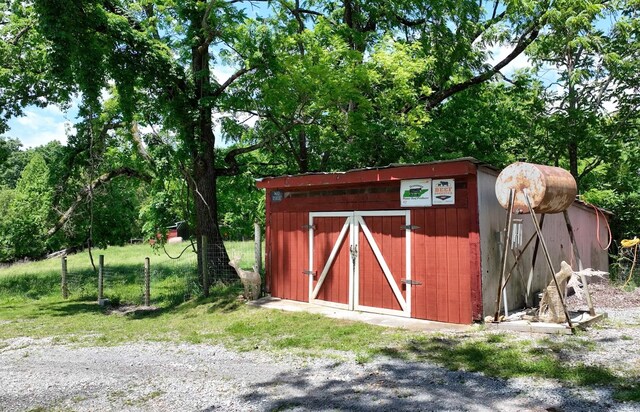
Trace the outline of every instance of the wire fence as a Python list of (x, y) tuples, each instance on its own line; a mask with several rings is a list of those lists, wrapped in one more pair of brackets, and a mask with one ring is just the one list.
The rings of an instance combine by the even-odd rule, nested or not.
[(228, 264), (230, 260), (236, 260), (240, 269), (251, 271), (257, 268), (259, 273), (263, 263), (262, 258), (264, 245), (259, 236), (255, 238), (261, 243), (247, 242), (225, 242), (225, 247), (209, 245), (206, 239), (201, 239), (201, 247), (198, 254), (192, 252), (177, 259), (156, 259), (162, 263), (155, 264), (153, 259), (140, 257), (140, 264), (119, 265), (105, 260), (103, 255), (99, 256), (98, 265), (95, 271), (90, 269), (67, 268), (66, 256), (62, 258), (61, 290), (63, 298), (86, 299), (96, 299), (102, 304), (108, 303), (112, 305), (148, 305), (161, 304), (166, 305), (179, 304), (199, 296), (207, 296), (210, 288), (219, 285), (232, 285), (240, 283), (240, 279), (234, 268)]

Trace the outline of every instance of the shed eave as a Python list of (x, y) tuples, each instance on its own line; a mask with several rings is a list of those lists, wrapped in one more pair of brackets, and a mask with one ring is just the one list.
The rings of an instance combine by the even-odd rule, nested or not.
[(368, 183), (383, 182), (416, 178), (440, 177), (475, 174), (477, 167), (483, 163), (474, 158), (468, 158), (413, 164), (393, 164), (383, 167), (357, 169), (344, 172), (320, 173), (312, 173), (274, 177), (265, 177), (256, 182), (257, 187), (263, 189), (271, 189), (301, 187), (346, 185)]

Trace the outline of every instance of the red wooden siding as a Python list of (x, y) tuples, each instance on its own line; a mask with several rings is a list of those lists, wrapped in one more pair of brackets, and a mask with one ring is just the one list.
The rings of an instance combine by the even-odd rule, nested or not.
[[(377, 259), (369, 242), (361, 229), (359, 236), (359, 305), (396, 310), (402, 310), (400, 304), (396, 298), (390, 285)], [(393, 276), (397, 285), (401, 285), (401, 279), (405, 276), (406, 270), (405, 263), (406, 247), (405, 230), (401, 228), (405, 221), (405, 216), (376, 216), (363, 218), (372, 235), (372, 236)], [(407, 295), (403, 292), (403, 296)]]
[(303, 301), (308, 301), (308, 277), (303, 274), (308, 265), (308, 232), (302, 229), (302, 226), (308, 223), (308, 213), (295, 213), (279, 212), (270, 214), (270, 228), (268, 242), (269, 246), (268, 250), (267, 269), (270, 276), (269, 284), (272, 295), (287, 299)]
[[(314, 267), (309, 269), (309, 231), (302, 226), (309, 224), (309, 212), (408, 210), (400, 206), (400, 180), (416, 178), (455, 178), (455, 205), (441, 205), (411, 209), (411, 224), (420, 228), (411, 231), (411, 265), (412, 279), (422, 284), (411, 286), (411, 317), (423, 319), (468, 324), (482, 316), (482, 304), (478, 204), (476, 175), (477, 165), (467, 161), (350, 172), (342, 174), (308, 175), (266, 179), (257, 186), (267, 189), (267, 284), (273, 296), (292, 300), (309, 301), (309, 277), (302, 272), (310, 269), (316, 272), (313, 286), (317, 281), (347, 217), (314, 217)], [(362, 230), (358, 234), (360, 276), (355, 305), (397, 310), (401, 308)], [(406, 295), (406, 289), (400, 280), (406, 277), (405, 256), (406, 234), (402, 227), (405, 217), (396, 216), (362, 216), (402, 292)], [(348, 233), (343, 241), (339, 252), (316, 299), (345, 304), (349, 302), (349, 269), (350, 265), (349, 238)], [(282, 199), (271, 202), (272, 190), (282, 190)]]
[(467, 206), (467, 188), (457, 188), (456, 193), (456, 207), (438, 208), (412, 208), (411, 221), (420, 228), (413, 231), (412, 255), (412, 278), (423, 284), (412, 286), (412, 317), (455, 323), (472, 323), (471, 298), (471, 267), (469, 234), (470, 226), (470, 217), (473, 213)]
[(480, 233), (478, 197), (478, 185), (477, 174), (468, 180), (469, 206), (470, 215), (469, 213), (469, 267), (470, 280), (469, 285), (470, 289), (472, 318), (475, 320), (481, 320), (483, 311), (482, 296), (482, 286)]
[[(337, 303), (349, 304), (349, 238), (348, 231), (342, 240), (339, 251), (334, 260), (321, 286), (316, 299)], [(314, 234), (314, 270), (317, 274), (314, 278), (313, 287), (315, 288), (320, 277), (322, 271), (337, 240), (341, 230), (347, 217), (314, 217), (314, 223), (315, 227)]]

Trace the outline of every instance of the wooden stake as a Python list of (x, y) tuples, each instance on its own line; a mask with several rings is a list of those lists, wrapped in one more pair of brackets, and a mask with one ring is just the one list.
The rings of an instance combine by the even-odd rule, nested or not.
[(507, 260), (511, 234), (511, 225), (513, 217), (513, 205), (515, 192), (512, 188), (510, 191), (507, 211), (506, 220), (506, 238), (503, 245), (502, 258), (502, 269), (500, 275), (496, 300), (496, 304), (494, 316), (494, 322), (499, 322), (499, 315), (501, 303), (502, 293), (504, 286), (504, 279), (506, 270)]
[(555, 276), (555, 272), (549, 252), (543, 237), (539, 223), (535, 212), (531, 206), (530, 200), (525, 188), (524, 193), (524, 197), (526, 202), (536, 230), (542, 246), (544, 254), (546, 258), (548, 264), (551, 271), (552, 278), (556, 287), (566, 318), (569, 327), (573, 329), (573, 327), (564, 299), (563, 294), (561, 290), (557, 280)]
[(64, 299), (68, 299), (69, 295), (68, 285), (67, 280), (67, 258), (68, 257), (64, 256), (61, 259), (61, 284), (62, 298)]
[(150, 258), (146, 256), (144, 266), (144, 305), (149, 307), (150, 303)]
[(98, 301), (101, 305), (104, 298), (103, 294), (104, 272), (104, 255), (99, 255), (98, 276)]
[(262, 249), (261, 232), (261, 228), (259, 222), (254, 222), (254, 245), (255, 269), (256, 273), (260, 274), (262, 270)]

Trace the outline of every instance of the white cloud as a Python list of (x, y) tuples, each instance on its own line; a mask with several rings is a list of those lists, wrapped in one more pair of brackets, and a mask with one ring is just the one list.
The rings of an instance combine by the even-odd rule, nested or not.
[[(506, 76), (510, 76), (514, 74), (516, 70), (532, 67), (532, 63), (525, 53), (521, 53), (500, 71)], [(501, 45), (496, 45), (489, 50), (490, 56), (489, 63), (494, 66), (507, 57), (513, 50), (513, 46), (500, 44)]]
[(66, 145), (67, 139), (67, 131), (74, 133), (72, 123), (66, 119), (63, 112), (58, 108), (54, 106), (50, 106), (46, 108), (31, 108), (25, 111), (23, 116), (15, 119), (9, 122), (10, 129), (8, 136), (19, 139), (25, 148), (40, 146), (54, 140)]

